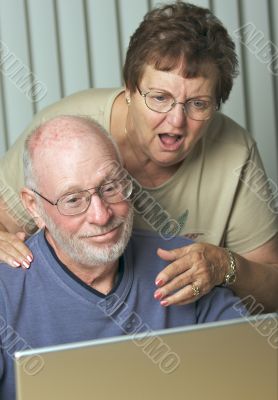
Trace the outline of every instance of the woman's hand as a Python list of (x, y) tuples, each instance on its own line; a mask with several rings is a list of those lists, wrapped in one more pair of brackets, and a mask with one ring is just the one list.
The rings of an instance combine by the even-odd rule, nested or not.
[(160, 248), (157, 252), (158, 256), (167, 261), (172, 262), (157, 275), (155, 283), (158, 288), (154, 294), (155, 299), (159, 300), (162, 306), (174, 305), (179, 305), (191, 303), (195, 301), (212, 290), (214, 286), (222, 284), (225, 279), (225, 275), (229, 266), (229, 260), (226, 249), (205, 243), (199, 243), (168, 251)]
[(18, 267), (22, 266), (24, 268), (29, 268), (31, 263), (33, 259), (33, 256), (31, 252), (28, 248), (23, 242), (27, 235), (23, 232), (19, 232), (15, 234), (3, 231), (0, 231), (0, 261), (8, 264), (13, 267)]

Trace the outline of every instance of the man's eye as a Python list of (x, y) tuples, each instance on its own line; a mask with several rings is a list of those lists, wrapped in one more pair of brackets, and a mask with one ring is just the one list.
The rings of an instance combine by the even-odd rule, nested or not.
[(80, 200), (80, 198), (74, 197), (67, 199), (67, 203), (74, 203)]
[(74, 196), (70, 196), (65, 199), (64, 198), (64, 203), (68, 206), (75, 206), (81, 203), (82, 202), (82, 198), (81, 196), (73, 195)]

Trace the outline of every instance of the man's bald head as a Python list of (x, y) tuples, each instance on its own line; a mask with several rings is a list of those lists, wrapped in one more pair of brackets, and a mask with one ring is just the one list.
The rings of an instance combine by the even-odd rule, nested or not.
[(27, 187), (37, 188), (39, 184), (41, 177), (51, 168), (53, 161), (57, 160), (57, 167), (60, 159), (67, 157), (70, 159), (72, 154), (80, 151), (85, 150), (89, 147), (93, 148), (94, 153), (101, 151), (105, 153), (113, 155), (114, 159), (120, 162), (120, 155), (117, 147), (102, 126), (92, 119), (88, 117), (78, 116), (58, 116), (42, 124), (33, 131), (26, 140), (23, 159), (24, 161), (24, 169), (25, 183)]
[(120, 161), (117, 148), (102, 127), (89, 118), (70, 116), (61, 116), (44, 123), (33, 132), (26, 141), (24, 157), (24, 168), (26, 183), (26, 187), (21, 190), (21, 196), (25, 207), (35, 220), (38, 226), (45, 229), (46, 238), (62, 262), (66, 265), (72, 265), (89, 268), (103, 264), (115, 263), (123, 252), (131, 234), (133, 214), (132, 205), (128, 200), (131, 190), (131, 185), (121, 176), (116, 176), (115, 171)]

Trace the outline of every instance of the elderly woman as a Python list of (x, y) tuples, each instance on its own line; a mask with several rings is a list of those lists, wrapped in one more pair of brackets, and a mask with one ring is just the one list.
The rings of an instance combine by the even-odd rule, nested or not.
[[(19, 204), (11, 194), (11, 189), (18, 193), (22, 183), (22, 152), (24, 137), (40, 122), (60, 114), (77, 114), (90, 115), (110, 131), (118, 145), (129, 173), (134, 177), (135, 187), (133, 199), (136, 212), (135, 227), (155, 230), (165, 237), (177, 234), (194, 238), (193, 245), (169, 251), (158, 249), (158, 255), (170, 264), (157, 276), (154, 297), (164, 306), (189, 303), (198, 299), (217, 285), (229, 285), (236, 294), (251, 301), (253, 306), (259, 305), (267, 312), (278, 308), (278, 272), (277, 217), (262, 199), (263, 191), (269, 190), (261, 161), (254, 141), (243, 128), (217, 110), (228, 99), (237, 71), (237, 60), (234, 44), (220, 21), (209, 10), (180, 2), (150, 11), (131, 38), (124, 67), (125, 89), (92, 89), (69, 96), (39, 113), (33, 122), (1, 161), (2, 187), (2, 201), (5, 206), (1, 208), (2, 227), (0, 247), (0, 258), (11, 265), (28, 267), (32, 259), (30, 251), (23, 243), (23, 219)], [(256, 181), (258, 171), (260, 176), (260, 186)]]

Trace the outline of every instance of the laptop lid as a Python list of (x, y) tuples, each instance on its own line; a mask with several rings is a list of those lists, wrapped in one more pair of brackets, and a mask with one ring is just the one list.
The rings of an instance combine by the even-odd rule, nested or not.
[(18, 352), (15, 355), (15, 363), (17, 394), (17, 400), (58, 400), (95, 399), (131, 400), (208, 399), (278, 400), (278, 313), (217, 323), (212, 323), (145, 333), (132, 336), (82, 342)]

